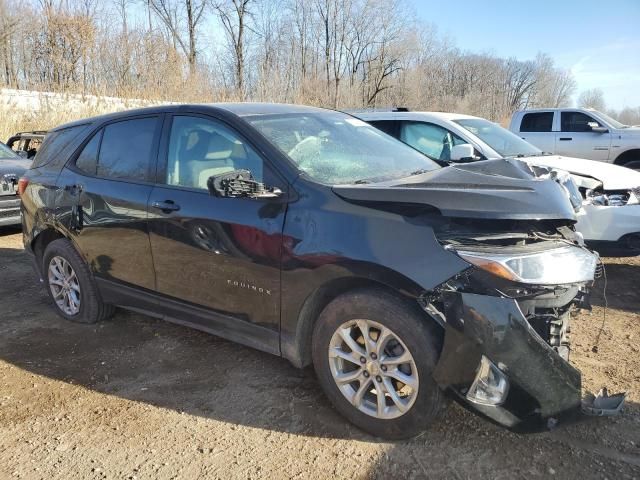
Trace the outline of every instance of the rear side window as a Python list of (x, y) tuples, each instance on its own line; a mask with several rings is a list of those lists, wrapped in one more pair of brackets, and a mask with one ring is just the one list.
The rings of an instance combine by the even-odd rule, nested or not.
[(42, 145), (39, 149), (33, 161), (32, 168), (35, 168), (43, 166), (49, 163), (57, 156), (84, 130), (88, 127), (88, 124), (83, 124), (54, 131), (47, 134)]
[(85, 146), (77, 158), (75, 164), (77, 168), (88, 174), (106, 178), (145, 181), (149, 181), (149, 174), (155, 142), (154, 140), (158, 124), (158, 117), (127, 120), (109, 124), (94, 135), (90, 141)]
[(521, 132), (552, 132), (553, 116), (553, 112), (537, 112), (535, 113), (528, 113), (523, 116), (520, 129)]
[(561, 112), (561, 132), (591, 132), (591, 127), (587, 124), (591, 123), (595, 123), (599, 126), (603, 126), (596, 120), (590, 116), (580, 112)]

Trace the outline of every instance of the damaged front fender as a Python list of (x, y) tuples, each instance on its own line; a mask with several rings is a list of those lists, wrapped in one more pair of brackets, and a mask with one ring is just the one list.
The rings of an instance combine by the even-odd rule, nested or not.
[[(581, 373), (559, 356), (530, 326), (514, 299), (458, 292), (443, 292), (443, 299), (446, 319), (444, 344), (434, 377), (440, 386), (450, 392), (465, 406), (495, 422), (513, 430), (526, 431), (543, 430), (561, 418), (567, 418), (579, 413), (581, 402)], [(474, 380), (482, 355), (492, 361), (509, 378), (510, 388), (506, 400), (499, 406), (480, 405), (467, 399), (466, 394)]]

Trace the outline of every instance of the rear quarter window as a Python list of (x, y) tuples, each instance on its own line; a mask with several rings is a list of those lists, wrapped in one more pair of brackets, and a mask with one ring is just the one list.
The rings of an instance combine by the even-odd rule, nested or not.
[(47, 134), (33, 161), (32, 168), (37, 168), (48, 164), (59, 156), (67, 146), (71, 144), (76, 140), (80, 138), (80, 134), (85, 131), (89, 124), (84, 124), (53, 131)]
[(538, 112), (534, 113), (526, 113), (522, 119), (520, 129), (521, 132), (551, 132), (553, 123), (553, 112)]

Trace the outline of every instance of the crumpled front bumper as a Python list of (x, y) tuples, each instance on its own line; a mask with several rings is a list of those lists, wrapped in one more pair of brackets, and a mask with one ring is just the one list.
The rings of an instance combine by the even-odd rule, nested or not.
[[(559, 356), (530, 326), (514, 299), (458, 292), (445, 292), (443, 296), (446, 319), (444, 345), (434, 375), (436, 381), (466, 407), (503, 426), (515, 431), (541, 431), (553, 426), (558, 422), (575, 418), (580, 414), (581, 398), (581, 373)], [(466, 394), (474, 379), (483, 354), (508, 376), (510, 387), (505, 401), (500, 406), (492, 406), (475, 403), (466, 398)]]

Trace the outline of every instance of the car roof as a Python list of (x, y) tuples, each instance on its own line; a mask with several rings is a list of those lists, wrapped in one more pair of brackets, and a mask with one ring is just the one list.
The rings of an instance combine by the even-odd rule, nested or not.
[(292, 113), (314, 113), (331, 112), (332, 110), (314, 107), (291, 104), (273, 103), (245, 102), (247, 103), (221, 103), (199, 104), (171, 104), (141, 108), (106, 114), (83, 119), (61, 125), (50, 131), (62, 130), (70, 127), (92, 123), (114, 120), (121, 118), (139, 115), (159, 114), (169, 112), (192, 111), (204, 113), (225, 111), (241, 117), (245, 116), (283, 114)]
[(584, 111), (597, 112), (597, 110), (593, 108), (579, 107), (551, 107), (549, 108), (529, 108), (518, 110), (517, 109), (517, 113), (528, 113), (533, 112), (531, 113), (539, 112), (574, 111)]
[(375, 111), (363, 111), (355, 112), (348, 112), (355, 116), (364, 120), (402, 119), (409, 120), (413, 119), (432, 120), (436, 119), (441, 120), (448, 120), (450, 121), (462, 119), (477, 119), (481, 118), (465, 114), (442, 112), (414, 111), (402, 112), (389, 111), (385, 112)]

